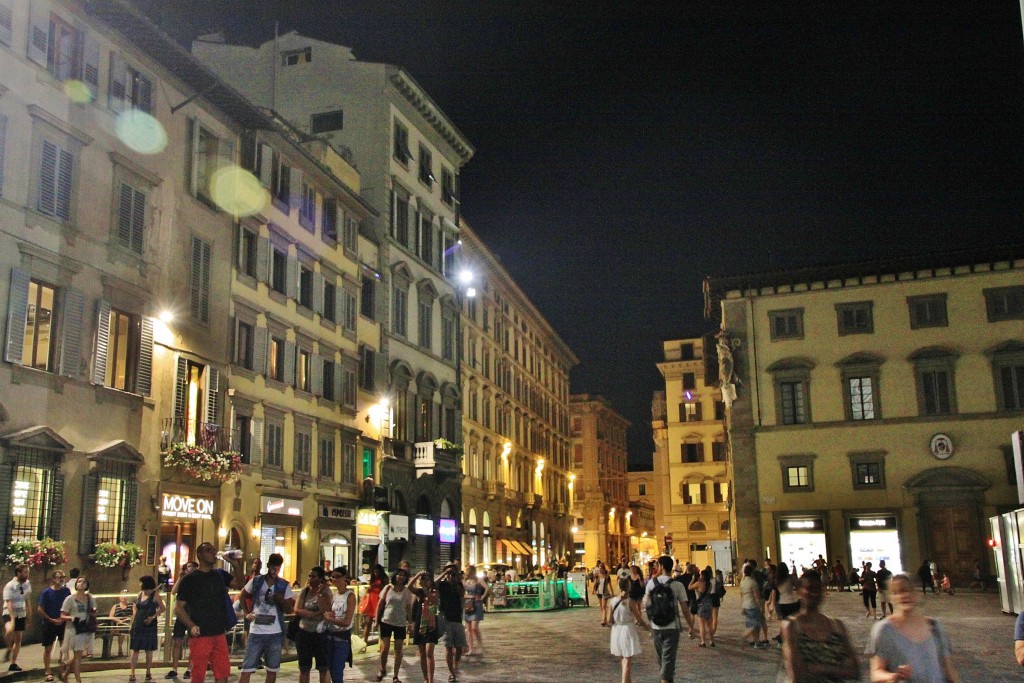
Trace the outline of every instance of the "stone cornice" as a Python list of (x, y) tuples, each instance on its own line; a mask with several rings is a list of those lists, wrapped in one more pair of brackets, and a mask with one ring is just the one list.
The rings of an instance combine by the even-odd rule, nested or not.
[(450, 146), (460, 157), (464, 165), (474, 156), (475, 150), (463, 134), (445, 115), (437, 105), (408, 73), (398, 67), (388, 66), (389, 80), (395, 88), (417, 111)]

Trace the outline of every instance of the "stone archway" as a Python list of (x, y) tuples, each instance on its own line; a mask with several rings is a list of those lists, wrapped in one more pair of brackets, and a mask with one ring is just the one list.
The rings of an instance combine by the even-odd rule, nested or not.
[(953, 466), (929, 468), (911, 477), (903, 486), (914, 496), (917, 503), (921, 554), (921, 559), (927, 558), (935, 562), (940, 572), (949, 574), (955, 585), (968, 585), (976, 563), (985, 561), (985, 519), (982, 513), (985, 492), (992, 484), (988, 478), (970, 469)]

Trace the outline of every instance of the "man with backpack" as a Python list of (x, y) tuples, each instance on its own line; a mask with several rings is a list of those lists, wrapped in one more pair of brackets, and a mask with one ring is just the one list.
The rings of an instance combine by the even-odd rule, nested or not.
[(295, 601), (294, 593), (288, 581), (279, 576), (284, 561), (282, 555), (275, 553), (268, 557), (266, 575), (254, 575), (242, 590), (239, 601), (245, 607), (245, 619), (250, 626), (246, 649), (238, 683), (248, 683), (262, 656), (266, 662), (266, 683), (274, 683), (280, 666), (284, 635), (286, 631), (285, 615), (292, 612)]
[(646, 586), (643, 603), (652, 631), (652, 636), (656, 653), (660, 664), (660, 683), (673, 683), (676, 657), (681, 627), (679, 616), (680, 609), (686, 609), (686, 593), (681, 582), (672, 580), (673, 559), (667, 555), (662, 555), (654, 566), (654, 574)]

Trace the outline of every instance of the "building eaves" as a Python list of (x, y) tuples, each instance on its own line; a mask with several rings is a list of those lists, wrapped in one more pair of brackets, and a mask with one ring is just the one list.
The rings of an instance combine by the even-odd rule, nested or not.
[(208, 102), (246, 129), (264, 129), (268, 127), (268, 120), (247, 98), (218, 77), (129, 2), (125, 0), (89, 0), (85, 4), (87, 13), (113, 28), (182, 82), (193, 89), (197, 96)]
[(716, 305), (730, 292), (752, 293), (775, 292), (781, 289), (802, 285), (810, 287), (812, 283), (827, 283), (838, 281), (846, 286), (851, 280), (860, 283), (867, 279), (879, 280), (886, 276), (897, 276), (903, 273), (912, 273), (915, 278), (922, 274), (945, 270), (966, 269), (970, 272), (989, 271), (998, 263), (1013, 262), (1024, 258), (1024, 244), (992, 245), (855, 262), (830, 264), (792, 269), (718, 277), (709, 275), (704, 281), (705, 317), (711, 319), (717, 316)]
[(410, 74), (400, 67), (392, 65), (386, 65), (388, 79), (400, 94), (404, 97), (452, 148), (461, 158), (463, 164), (468, 163), (476, 151), (466, 137), (444, 113), (419, 84), (414, 80)]

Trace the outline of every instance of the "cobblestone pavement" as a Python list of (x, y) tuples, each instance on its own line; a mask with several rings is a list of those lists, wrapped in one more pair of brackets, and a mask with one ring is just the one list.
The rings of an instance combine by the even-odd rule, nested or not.
[[(460, 680), (466, 683), (616, 682), (620, 677), (620, 661), (609, 654), (609, 629), (600, 627), (600, 616), (595, 606), (554, 612), (488, 614), (482, 625), (486, 652), (464, 659)], [(929, 595), (920, 603), (923, 612), (940, 620), (951, 634), (957, 667), (964, 682), (989, 683), (1024, 680), (1024, 671), (1014, 663), (1012, 652), (1014, 617), (1001, 613), (998, 595), (964, 593), (953, 596)], [(755, 650), (741, 643), (742, 625), (737, 592), (731, 588), (722, 608), (716, 649), (702, 649), (684, 633), (678, 655), (676, 681), (738, 682), (774, 680), (779, 664), (779, 649)], [(864, 650), (872, 622), (864, 617), (859, 594), (828, 594), (825, 611), (844, 620), (859, 652)], [(650, 634), (641, 631), (644, 652), (633, 661), (635, 683), (659, 680)], [(355, 668), (346, 670), (346, 681), (374, 681), (377, 668), (377, 646), (371, 646), (369, 654), (356, 656)], [(414, 683), (422, 680), (415, 648), (408, 647), (400, 679)], [(101, 681), (127, 681), (127, 670), (110, 667), (83, 674), (83, 679)], [(21, 664), (27, 669), (39, 667), (39, 645), (27, 646)], [(285, 663), (277, 681), (288, 683), (299, 681), (296, 663)], [(448, 673), (443, 658), (443, 648), (438, 648), (436, 683), (445, 683)], [(21, 673), (16, 679), (42, 681), (41, 670)], [(155, 678), (162, 679), (168, 668), (154, 669)], [(262, 683), (265, 675), (258, 671), (251, 681)], [(391, 681), (393, 660), (391, 656), (386, 681)], [(867, 662), (864, 658), (860, 665), (867, 681)], [(778, 631), (778, 624), (770, 623), (771, 636)]]

